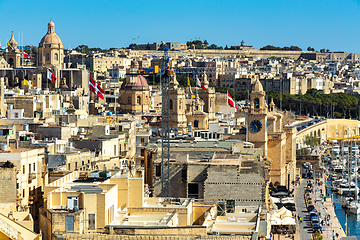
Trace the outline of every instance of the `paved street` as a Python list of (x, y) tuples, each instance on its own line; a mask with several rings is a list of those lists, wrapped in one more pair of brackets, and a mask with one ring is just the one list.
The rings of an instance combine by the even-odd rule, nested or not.
[(305, 206), (304, 199), (303, 197), (306, 184), (306, 180), (301, 180), (300, 186), (296, 194), (295, 199), (296, 206), (297, 212), (297, 216), (299, 216), (303, 219), (302, 223), (300, 223), (298, 221), (297, 228), (299, 228), (300, 238), (302, 240), (312, 240), (311, 234), (312, 228), (311, 230), (311, 225), (308, 217), (307, 210)]

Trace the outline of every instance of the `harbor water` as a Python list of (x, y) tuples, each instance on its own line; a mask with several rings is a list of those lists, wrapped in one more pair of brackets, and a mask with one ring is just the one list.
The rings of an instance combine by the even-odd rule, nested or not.
[[(335, 205), (335, 213), (342, 227), (346, 232), (347, 230), (347, 236), (356, 236), (356, 240), (360, 240), (360, 215), (346, 214), (345, 210), (341, 207), (342, 197), (334, 193), (332, 193), (330, 188), (327, 188), (328, 193), (331, 193), (333, 202)], [(347, 228), (346, 225), (346, 221), (347, 223)]]

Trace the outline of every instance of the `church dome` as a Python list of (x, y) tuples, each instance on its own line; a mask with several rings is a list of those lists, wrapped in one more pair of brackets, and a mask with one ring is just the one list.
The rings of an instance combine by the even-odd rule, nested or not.
[(48, 29), (47, 33), (41, 40), (39, 45), (48, 44), (63, 44), (61, 40), (57, 35), (55, 32), (55, 25), (51, 20), (48, 24)]
[(260, 81), (257, 79), (254, 84), (252, 88), (252, 92), (263, 92), (263, 87)]
[(135, 75), (129, 82), (128, 79), (124, 81), (121, 87), (122, 89), (126, 88), (139, 87), (148, 87), (148, 84), (146, 80), (143, 76), (139, 75)]

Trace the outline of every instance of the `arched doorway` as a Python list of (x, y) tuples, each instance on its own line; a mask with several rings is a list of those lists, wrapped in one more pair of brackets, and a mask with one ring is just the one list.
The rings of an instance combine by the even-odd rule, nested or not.
[(14, 62), (13, 58), (9, 58), (8, 61), (8, 62), (10, 66), (10, 67), (14, 67), (13, 64), (14, 66)]

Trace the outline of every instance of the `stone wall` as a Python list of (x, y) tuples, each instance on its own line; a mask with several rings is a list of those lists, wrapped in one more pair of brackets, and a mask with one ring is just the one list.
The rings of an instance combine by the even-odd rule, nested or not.
[(14, 168), (0, 168), (0, 203), (15, 203), (16, 201), (17, 188), (16, 183), (17, 180), (16, 175), (16, 169)]
[(227, 236), (205, 235), (200, 235), (196, 234), (190, 235), (179, 235), (173, 234), (145, 235), (136, 235), (138, 236), (130, 235), (116, 235), (94, 234), (85, 234), (68, 233), (64, 234), (60, 234), (53, 236), (53, 240), (61, 239), (61, 240), (65, 239), (72, 240), (82, 239), (86, 239), (93, 240), (91, 239), (104, 240), (185, 240), (200, 239), (207, 240), (205, 239), (226, 240), (230, 239), (233, 240), (250, 240), (252, 236)]
[(240, 170), (239, 172), (237, 166), (229, 165), (218, 165), (209, 167), (207, 171), (207, 178), (204, 184), (204, 200), (208, 202), (212, 201), (213, 202), (228, 200), (235, 200), (235, 205), (255, 205), (262, 204), (265, 190), (264, 167), (263, 162), (255, 161), (247, 161), (242, 163)]

